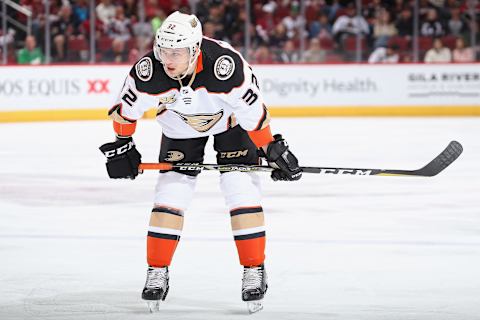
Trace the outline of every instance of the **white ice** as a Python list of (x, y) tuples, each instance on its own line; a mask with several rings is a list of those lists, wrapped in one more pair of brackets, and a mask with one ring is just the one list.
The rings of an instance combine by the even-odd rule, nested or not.
[[(301, 181), (294, 183), (273, 182), (263, 173), (264, 207), (267, 223), (267, 266), (270, 287), (261, 312), (250, 317), (257, 319), (469, 319), (480, 319), (480, 125), (479, 118), (317, 118), (313, 119), (273, 119), (274, 132), (282, 132), (303, 165), (415, 169), (427, 163), (454, 139), (464, 144), (464, 154), (440, 175), (432, 178), (333, 176), (306, 174)], [(170, 292), (159, 314), (150, 314), (140, 295), (145, 279), (145, 238), (157, 172), (149, 171), (133, 181), (108, 180), (98, 145), (113, 139), (111, 123), (106, 121), (86, 122), (0, 124), (0, 319), (246, 319), (249, 315), (240, 295), (241, 272), (231, 232), (229, 217), (218, 186), (218, 172), (205, 172), (200, 175), (194, 202), (187, 212), (183, 235), (171, 268)], [(145, 161), (156, 162), (161, 129), (153, 120), (139, 121), (135, 139)], [(208, 146), (207, 161), (212, 162), (215, 156)]]

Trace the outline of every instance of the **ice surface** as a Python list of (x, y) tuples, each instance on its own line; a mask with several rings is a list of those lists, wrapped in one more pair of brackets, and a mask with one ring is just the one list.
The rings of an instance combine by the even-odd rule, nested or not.
[[(480, 319), (480, 135), (480, 118), (318, 118), (314, 119), (273, 119), (273, 132), (282, 132), (303, 165), (367, 167), (397, 169), (416, 169), (427, 163), (454, 139), (462, 142), (465, 152), (459, 159), (437, 177), (423, 178), (327, 176), (311, 174), (296, 183), (273, 182), (264, 174), (264, 206), (267, 226), (267, 268), (269, 275), (269, 290), (261, 313), (250, 316), (263, 319)], [(242, 269), (239, 264), (231, 234), (229, 217), (218, 186), (218, 172), (201, 173), (193, 205), (186, 213), (184, 232), (170, 271), (170, 291), (160, 313), (151, 315), (140, 296), (145, 279), (145, 237), (156, 173), (151, 170), (133, 181), (109, 180), (106, 175), (103, 156), (98, 150), (99, 145), (113, 139), (111, 124), (106, 121), (91, 122), (1, 124), (0, 132), (0, 319), (245, 319), (249, 315), (240, 295)], [(139, 122), (135, 139), (145, 161), (156, 162), (161, 129), (153, 120)], [(208, 146), (207, 161), (214, 162), (214, 154)]]

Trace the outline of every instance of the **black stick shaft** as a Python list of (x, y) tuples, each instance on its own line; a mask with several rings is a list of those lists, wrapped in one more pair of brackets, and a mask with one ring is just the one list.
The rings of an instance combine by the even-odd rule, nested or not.
[[(462, 145), (456, 141), (452, 141), (441, 153), (426, 165), (420, 169), (414, 170), (385, 169), (369, 168), (349, 168), (327, 167), (301, 167), (305, 173), (327, 174), (340, 175), (352, 175), (365, 176), (369, 175), (384, 176), (412, 176), (429, 177), (437, 175), (457, 159), (463, 151)], [(214, 170), (222, 172), (230, 172), (234, 171), (245, 172), (270, 172), (275, 169), (268, 166), (236, 164), (223, 165), (213, 164), (183, 163), (165, 163), (160, 165), (167, 165), (171, 167), (169, 170), (175, 169), (179, 171), (187, 171)], [(151, 167), (147, 169), (160, 169), (155, 167)]]

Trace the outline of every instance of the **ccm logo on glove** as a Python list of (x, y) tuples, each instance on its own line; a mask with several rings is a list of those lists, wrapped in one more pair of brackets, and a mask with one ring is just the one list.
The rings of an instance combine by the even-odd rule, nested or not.
[(120, 155), (128, 151), (134, 147), (135, 145), (133, 141), (131, 141), (127, 144), (122, 146), (116, 149), (110, 150), (105, 151), (104, 154), (107, 158), (111, 158), (117, 155)]
[(100, 147), (100, 149), (107, 159), (106, 167), (109, 177), (115, 179), (129, 178), (134, 180), (138, 173), (138, 167), (141, 162), (141, 155), (137, 150), (132, 138), (128, 137), (129, 138), (118, 138), (117, 141), (104, 144)]

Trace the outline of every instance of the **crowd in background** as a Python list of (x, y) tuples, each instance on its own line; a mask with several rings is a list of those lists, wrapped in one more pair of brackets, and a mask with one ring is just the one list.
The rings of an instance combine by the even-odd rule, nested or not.
[[(354, 61), (357, 53), (356, 48), (360, 44), (362, 51), (361, 60), (373, 63), (395, 63), (412, 61), (412, 37), (414, 33), (413, 0), (363, 0), (359, 16), (354, 1), (328, 0), (305, 0), (304, 16), (299, 1), (279, 0), (251, 1), (250, 12), (245, 12), (245, 0), (234, 1), (200, 0), (195, 1), (179, 0), (144, 0), (143, 4), (135, 0), (97, 0), (95, 10), (95, 21), (90, 20), (88, 0), (50, 0), (51, 62), (60, 63), (89, 61), (89, 40), (94, 37), (96, 45), (96, 62), (132, 63), (151, 48), (155, 32), (170, 13), (177, 10), (187, 13), (195, 13), (202, 23), (205, 36), (226, 41), (247, 56), (252, 63), (314, 63)], [(477, 61), (477, 49), (470, 46), (471, 33), (478, 34), (480, 7), (479, 1), (433, 0), (419, 0), (418, 46), (421, 60), (427, 62), (468, 62)], [(18, 4), (33, 11), (31, 35), (11, 27), (6, 34), (0, 36), (0, 44), (5, 41), (9, 44), (8, 63), (42, 63), (44, 59), (45, 30), (46, 20), (44, 0), (17, 0)], [(245, 53), (245, 21), (250, 17), (249, 38), (249, 51)], [(26, 23), (26, 16), (13, 10), (9, 15), (13, 15), (19, 22)], [(89, 34), (93, 22), (95, 31), (93, 35)]]

